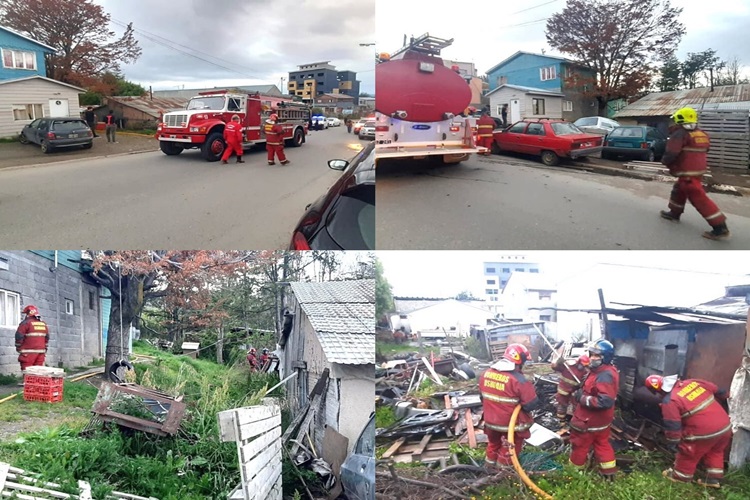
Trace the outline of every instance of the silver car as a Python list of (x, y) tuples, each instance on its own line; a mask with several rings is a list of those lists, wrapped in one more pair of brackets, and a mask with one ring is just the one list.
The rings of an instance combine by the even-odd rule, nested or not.
[(599, 135), (606, 136), (616, 128), (621, 125), (616, 121), (605, 117), (594, 116), (592, 117), (586, 117), (580, 118), (573, 123), (584, 132)]
[(350, 500), (374, 500), (375, 496), (375, 414), (373, 413), (358, 439), (353, 451), (342, 464), (340, 471), (341, 481), (346, 497)]
[(358, 135), (359, 139), (375, 139), (375, 135), (376, 123), (375, 121), (367, 121), (360, 129)]

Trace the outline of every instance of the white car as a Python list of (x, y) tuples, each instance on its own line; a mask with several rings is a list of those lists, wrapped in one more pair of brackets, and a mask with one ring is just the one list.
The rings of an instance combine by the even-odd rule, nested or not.
[(341, 125), (341, 121), (339, 118), (333, 117), (328, 117), (326, 120), (328, 127), (337, 127)]
[(573, 123), (584, 132), (591, 134), (606, 136), (616, 128), (620, 126), (620, 125), (617, 121), (603, 117), (596, 116), (594, 117), (586, 117), (580, 118)]

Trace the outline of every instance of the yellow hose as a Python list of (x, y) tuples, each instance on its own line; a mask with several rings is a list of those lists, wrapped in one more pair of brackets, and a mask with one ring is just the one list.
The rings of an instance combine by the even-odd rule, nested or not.
[(546, 499), (552, 500), (554, 498), (542, 490), (530, 479), (521, 466), (516, 453), (514, 441), (515, 427), (517, 418), (521, 410), (521, 406), (520, 404), (515, 407), (510, 420), (508, 432), (509, 450), (512, 462), (515, 469), (524, 483), (536, 493)]
[(22, 394), (22, 392), (20, 392), (11, 395), (5, 398), (1, 399), (0, 400), (0, 404), (1, 404), (9, 400), (14, 398), (20, 394)]

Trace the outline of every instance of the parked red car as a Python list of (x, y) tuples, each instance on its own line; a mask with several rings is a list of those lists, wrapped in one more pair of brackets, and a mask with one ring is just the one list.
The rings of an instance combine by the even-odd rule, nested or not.
[(541, 119), (527, 119), (517, 122), (507, 129), (497, 130), (493, 133), (493, 139), (492, 152), (497, 154), (503, 151), (522, 153), (540, 156), (543, 163), (550, 166), (557, 165), (561, 158), (576, 158), (594, 155), (598, 155), (602, 150), (603, 136), (584, 133), (573, 124), (564, 120), (540, 118)]

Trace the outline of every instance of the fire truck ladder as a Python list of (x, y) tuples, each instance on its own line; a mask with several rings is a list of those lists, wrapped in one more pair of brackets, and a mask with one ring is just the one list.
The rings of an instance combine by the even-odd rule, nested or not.
[(410, 50), (433, 56), (439, 56), (441, 50), (449, 46), (453, 43), (453, 39), (444, 39), (432, 36), (428, 32), (418, 37), (411, 37), (409, 44), (405, 43), (404, 47), (391, 54), (391, 59), (398, 55)]

